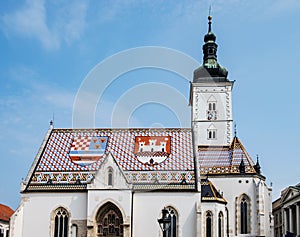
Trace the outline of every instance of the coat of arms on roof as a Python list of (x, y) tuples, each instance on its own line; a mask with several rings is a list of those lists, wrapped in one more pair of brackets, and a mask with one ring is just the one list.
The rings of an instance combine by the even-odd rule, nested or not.
[(170, 136), (136, 136), (135, 139), (135, 151), (134, 153), (138, 160), (143, 163), (151, 165), (154, 165), (162, 162), (167, 158), (169, 157), (170, 153)]
[(74, 138), (69, 154), (71, 159), (73, 162), (82, 166), (90, 164), (96, 161), (101, 157), (104, 155), (106, 149), (108, 138), (109, 137), (103, 136), (95, 136), (91, 137), (87, 136), (80, 136)]

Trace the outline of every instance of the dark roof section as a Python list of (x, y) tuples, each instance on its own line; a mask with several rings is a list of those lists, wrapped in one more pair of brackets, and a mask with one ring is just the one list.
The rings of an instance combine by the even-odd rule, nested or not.
[(6, 221), (7, 223), (14, 212), (11, 208), (5, 205), (1, 204), (0, 205), (0, 220), (2, 221)]
[(207, 81), (220, 82), (229, 82), (228, 78), (227, 80), (228, 71), (222, 66), (217, 62), (217, 48), (218, 46), (215, 41), (216, 41), (216, 37), (214, 33), (212, 32), (211, 27), (212, 21), (211, 23), (212, 18), (210, 15), (208, 18), (208, 33), (204, 36), (203, 55), (203, 64), (199, 68), (194, 71), (194, 78), (193, 82), (203, 82)]
[(224, 198), (211, 182), (207, 179), (202, 179), (201, 182), (201, 198), (202, 202), (217, 202), (226, 204), (227, 202)]

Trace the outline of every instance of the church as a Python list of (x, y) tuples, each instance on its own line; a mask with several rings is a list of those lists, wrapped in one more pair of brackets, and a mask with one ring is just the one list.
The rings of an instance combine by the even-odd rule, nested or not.
[(218, 63), (216, 37), (212, 30), (212, 17), (208, 16), (208, 33), (204, 36), (203, 55), (203, 64), (194, 71), (194, 75), (190, 85), (191, 127), (187, 128), (85, 128), (61, 129), (53, 127), (51, 123), (27, 176), (21, 185), (21, 202), (10, 221), (10, 237), (102, 237), (106, 236), (113, 237), (216, 237), (251, 236), (273, 236), (272, 195), (272, 188), (267, 186), (266, 179), (262, 174), (258, 159), (254, 161), (248, 153), (235, 132), (232, 115), (232, 92), (234, 81), (228, 80), (228, 71)]

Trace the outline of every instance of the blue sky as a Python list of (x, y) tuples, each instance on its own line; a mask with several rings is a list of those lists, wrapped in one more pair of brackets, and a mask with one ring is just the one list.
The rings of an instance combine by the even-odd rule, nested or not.
[[(208, 7), (212, 4), (213, 30), (217, 37), (218, 49), (218, 61), (228, 69), (230, 80), (236, 80), (233, 91), (233, 109), (234, 119), (237, 124), (238, 136), (252, 157), (259, 155), (263, 173), (267, 178), (267, 183), (273, 182), (273, 199), (278, 197), (282, 188), (300, 182), (299, 175), (300, 158), (298, 150), (300, 113), (299, 108), (299, 92), (300, 32), (299, 28), (300, 16), (300, 2), (296, 0), (262, 0), (160, 1), (137, 0), (109, 1), (17, 1), (8, 0), (0, 2), (0, 156), (2, 163), (0, 167), (0, 202), (10, 206), (15, 209), (18, 205), (20, 199), (19, 188), (21, 180), (25, 178), (48, 128), (50, 120), (54, 117), (55, 127), (72, 127), (72, 109), (74, 100), (81, 84), (91, 70), (100, 62), (121, 51), (136, 47), (149, 46), (158, 46), (171, 48), (181, 51), (202, 63), (202, 53), (203, 37), (207, 30)], [(126, 91), (143, 83), (165, 83), (187, 97), (189, 90), (187, 81), (172, 73), (156, 69), (143, 69), (129, 72), (113, 81), (101, 98), (95, 113), (97, 127), (109, 127), (111, 110)], [(157, 103), (148, 103), (144, 101), (144, 105), (134, 110), (129, 120), (129, 126), (142, 127), (156, 126), (169, 127), (179, 126), (178, 121), (171, 109)]]

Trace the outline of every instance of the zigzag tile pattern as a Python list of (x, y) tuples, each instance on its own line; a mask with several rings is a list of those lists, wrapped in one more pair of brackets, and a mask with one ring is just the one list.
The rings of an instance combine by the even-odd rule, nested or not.
[[(43, 151), (30, 181), (30, 184), (44, 184), (50, 181), (53, 183), (73, 183), (80, 179), (80, 183), (89, 183), (92, 179), (108, 153), (111, 153), (130, 181), (139, 183), (150, 182), (182, 182), (180, 181), (194, 183), (194, 166), (191, 129), (186, 129), (172, 128), (170, 129), (53, 129)], [(136, 157), (134, 153), (136, 136), (171, 136), (171, 152), (168, 158), (160, 163), (152, 165), (142, 163)], [(108, 140), (106, 150), (104, 156), (94, 163), (84, 166), (72, 162), (69, 153), (73, 142), (76, 137), (87, 137), (100, 136), (107, 136)]]

